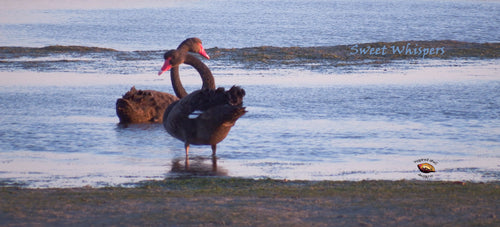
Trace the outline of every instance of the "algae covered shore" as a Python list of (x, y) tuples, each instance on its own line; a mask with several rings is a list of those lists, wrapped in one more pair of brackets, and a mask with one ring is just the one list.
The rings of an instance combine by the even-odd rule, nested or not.
[(236, 62), (250, 68), (257, 67), (304, 67), (308, 68), (314, 65), (314, 68), (355, 66), (364, 65), (368, 65), (375, 66), (392, 62), (398, 60), (448, 59), (491, 59), (500, 57), (500, 43), (475, 43), (447, 40), (437, 40), (435, 41), (410, 41), (388, 42), (365, 43), (333, 46), (313, 47), (279, 47), (267, 46), (232, 49), (220, 48), (213, 48), (206, 50), (213, 59), (224, 61)]
[(235, 226), (274, 226), (278, 225), (297, 226), (309, 225), (318, 226), (375, 226), (380, 224), (399, 226), (411, 225), (452, 226), (466, 226), (481, 225), (492, 226), (500, 224), (500, 182), (480, 183), (428, 181), (290, 181), (264, 179), (258, 180), (235, 178), (193, 178), (191, 179), (169, 179), (162, 181), (143, 182), (132, 188), (115, 187), (103, 188), (31, 189), (8, 187), (0, 188), (0, 219), (3, 226), (48, 225), (119, 225), (216, 226), (226, 225)]
[[(346, 45), (303, 47), (286, 47), (264, 46), (241, 48), (226, 48), (210, 47), (206, 49), (211, 58), (207, 63), (212, 67), (256, 69), (283, 68), (293, 68), (310, 69), (323, 71), (349, 69), (356, 66), (378, 66), (401, 60), (412, 61), (415, 65), (417, 60), (434, 59), (448, 60), (457, 59), (495, 59), (500, 57), (500, 43), (477, 43), (447, 40), (423, 41), (410, 41), (363, 43), (354, 43)], [(152, 65), (160, 64), (165, 50), (133, 51), (123, 51), (103, 47), (69, 46), (56, 45), (43, 47), (0, 47), (0, 71), (26, 70), (56, 72), (66, 71), (114, 73), (125, 74), (143, 73), (150, 70), (157, 70)]]

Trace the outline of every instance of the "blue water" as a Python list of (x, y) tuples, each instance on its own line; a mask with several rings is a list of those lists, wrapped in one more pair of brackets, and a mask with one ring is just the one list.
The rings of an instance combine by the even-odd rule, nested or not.
[(457, 40), (471, 42), (492, 42), (500, 40), (500, 15), (500, 3), (496, 1), (432, 1), (420, 0), (416, 1), (396, 0), (385, 1), (313, 0), (304, 1), (292, 0), (240, 1), (216, 0), (214, 1), (178, 1), (167, 3), (145, 4), (136, 3), (132, 9), (78, 9), (78, 5), (70, 9), (60, 9), (55, 6), (40, 10), (0, 10), (1, 19), (0, 28), (0, 46), (21, 46), (74, 45), (106, 47), (121, 50), (161, 50), (174, 48), (187, 37), (196, 36), (203, 40), (207, 48), (214, 47), (232, 48), (262, 46), (327, 46), (373, 42), (384, 42), (414, 40)]
[[(471, 42), (500, 42), (500, 3), (486, 1), (205, 1), (169, 2), (163, 6), (135, 3), (134, 8), (104, 9), (98, 6), (88, 8), (81, 5), (60, 7), (48, 6), (38, 9), (10, 6), (0, 12), (0, 46), (39, 47), (49, 45), (70, 45), (93, 46), (123, 50), (153, 50), (148, 56), (158, 55), (158, 59), (148, 60), (141, 56), (120, 58), (120, 52), (109, 55), (98, 53), (80, 55), (62, 54), (14, 57), (0, 60), (0, 184), (19, 184), (31, 187), (49, 187), (104, 186), (187, 175), (209, 175), (260, 178), (323, 180), (403, 179), (485, 181), (500, 180), (500, 71), (498, 59), (405, 60), (379, 65), (350, 66), (339, 70), (328, 64), (320, 65), (324, 70), (311, 70), (315, 66), (254, 68), (233, 67), (230, 61), (204, 60), (214, 73), (218, 86), (242, 85), (247, 94), (244, 101), (249, 112), (237, 122), (227, 138), (219, 145), (215, 168), (209, 146), (192, 146), (189, 169), (186, 165), (182, 143), (168, 135), (160, 124), (146, 124), (119, 126), (115, 111), (115, 101), (133, 85), (140, 89), (155, 89), (173, 93), (168, 79), (154, 74), (161, 65), (161, 50), (174, 48), (187, 37), (201, 37), (206, 48), (217, 47), (234, 48), (264, 46), (328, 46), (369, 42), (411, 40), (438, 40), (449, 39)], [(183, 81), (191, 92), (200, 86), (195, 71), (185, 67), (181, 69)], [(436, 173), (424, 174), (418, 171), (417, 164), (427, 161), (436, 167)]]

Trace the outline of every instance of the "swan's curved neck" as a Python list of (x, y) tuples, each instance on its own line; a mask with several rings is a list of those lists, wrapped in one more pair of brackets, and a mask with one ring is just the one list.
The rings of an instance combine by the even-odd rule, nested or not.
[[(215, 89), (215, 83), (214, 78), (210, 70), (202, 61), (190, 54), (186, 53), (184, 63), (193, 66), (199, 73), (203, 83), (201, 88)], [(188, 95), (184, 88), (180, 80), (179, 71), (179, 66), (171, 67), (171, 80), (174, 91), (178, 98), (182, 98)]]
[(179, 66), (175, 66), (170, 69), (171, 78), (171, 82), (175, 93), (178, 98), (182, 98), (188, 95), (184, 88), (181, 81), (180, 82), (179, 70)]

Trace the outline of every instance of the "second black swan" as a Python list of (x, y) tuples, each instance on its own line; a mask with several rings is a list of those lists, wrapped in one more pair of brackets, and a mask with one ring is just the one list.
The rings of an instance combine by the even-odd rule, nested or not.
[[(163, 114), (168, 105), (187, 95), (180, 81), (178, 67), (173, 67), (171, 71), (171, 80), (173, 84), (177, 84), (174, 90), (177, 96), (164, 92), (152, 90), (137, 90), (134, 86), (120, 98), (116, 101), (116, 112), (121, 124), (140, 123), (161, 123), (163, 119)], [(179, 45), (177, 49), (178, 51), (187, 53), (188, 51), (198, 53), (209, 60), (209, 57), (202, 45), (202, 41), (198, 38), (188, 38)], [(203, 87), (210, 88), (215, 88), (215, 84), (213, 82), (203, 80)]]

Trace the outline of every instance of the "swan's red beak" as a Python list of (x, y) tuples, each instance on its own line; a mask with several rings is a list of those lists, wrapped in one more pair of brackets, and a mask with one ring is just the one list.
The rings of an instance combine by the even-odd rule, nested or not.
[(172, 67), (172, 65), (170, 63), (170, 58), (166, 59), (164, 64), (158, 74), (158, 76), (162, 75), (165, 72), (171, 69)]
[(199, 54), (206, 58), (206, 59), (210, 59), (209, 55), (207, 54), (201, 43), (199, 44), (200, 48)]

